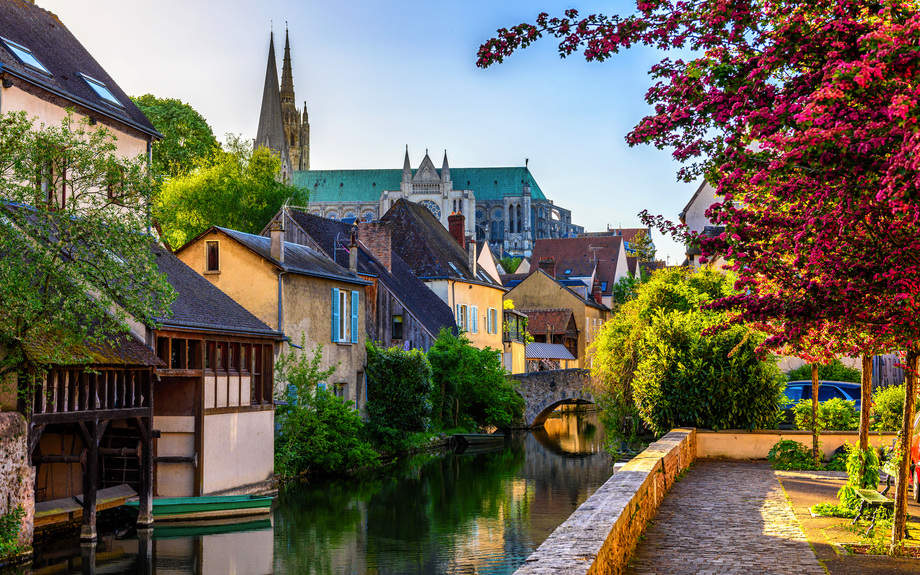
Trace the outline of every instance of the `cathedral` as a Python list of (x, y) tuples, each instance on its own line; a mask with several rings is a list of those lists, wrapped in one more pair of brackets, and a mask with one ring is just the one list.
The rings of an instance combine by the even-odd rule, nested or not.
[(282, 177), (310, 191), (309, 213), (336, 220), (379, 219), (400, 197), (424, 205), (446, 228), (452, 212), (464, 215), (467, 236), (487, 242), (498, 254), (531, 257), (535, 239), (575, 237), (585, 229), (572, 223), (571, 211), (557, 206), (545, 196), (526, 164), (516, 167), (450, 168), (446, 150), (439, 170), (426, 151), (417, 169), (413, 170), (407, 146), (402, 169), (311, 170), (309, 160), (310, 136), (306, 102), (301, 113), (295, 106), (289, 39), (286, 31), (284, 57), (280, 90), (274, 53), (273, 35), (270, 44), (262, 107), (255, 145), (269, 148), (282, 157)]

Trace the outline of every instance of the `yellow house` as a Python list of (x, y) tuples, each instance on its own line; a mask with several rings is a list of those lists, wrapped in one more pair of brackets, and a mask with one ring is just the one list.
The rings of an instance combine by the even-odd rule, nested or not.
[(479, 267), (476, 244), (465, 237), (465, 218), (461, 213), (448, 216), (450, 231), (422, 204), (399, 199), (380, 220), (393, 223), (392, 248), (420, 279), (451, 308), (458, 326), (476, 347), (502, 350), (502, 308), (505, 289), (498, 281)]
[(337, 367), (329, 383), (336, 395), (352, 401), (360, 410), (366, 402), (365, 363), (366, 303), (364, 287), (370, 284), (309, 247), (286, 242), (280, 225), (274, 225), (269, 238), (218, 227), (211, 228), (178, 250), (176, 256), (269, 326), (281, 331), (286, 336), (281, 351), (286, 352), (303, 344), (305, 353), (312, 353), (317, 345), (323, 345), (321, 368)]
[(516, 309), (529, 310), (571, 309), (578, 332), (576, 363), (575, 367), (590, 368), (592, 359), (587, 356), (587, 350), (599, 332), (603, 323), (609, 319), (610, 309), (594, 300), (585, 299), (558, 280), (551, 277), (540, 268), (526, 277), (505, 294), (505, 298), (513, 301)]

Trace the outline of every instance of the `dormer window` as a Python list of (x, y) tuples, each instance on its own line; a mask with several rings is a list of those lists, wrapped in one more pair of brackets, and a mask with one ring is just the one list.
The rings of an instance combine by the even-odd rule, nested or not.
[(96, 94), (105, 102), (120, 108), (124, 107), (121, 103), (106, 86), (105, 84), (84, 74), (80, 73), (79, 75)]
[(28, 48), (4, 38), (0, 37), (0, 39), (11, 53), (15, 56), (20, 63), (29, 68), (31, 68), (46, 75), (51, 76), (50, 72), (33, 54)]

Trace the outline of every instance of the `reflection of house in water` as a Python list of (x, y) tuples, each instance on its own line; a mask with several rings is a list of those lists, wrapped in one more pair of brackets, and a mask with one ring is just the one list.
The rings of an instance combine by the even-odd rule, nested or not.
[[(534, 437), (544, 446), (556, 452), (560, 451), (570, 454), (591, 454), (603, 451), (605, 438), (603, 427), (600, 425), (594, 408), (583, 405), (562, 405), (548, 417), (541, 429), (534, 430)], [(562, 412), (575, 411), (577, 416), (561, 417)]]

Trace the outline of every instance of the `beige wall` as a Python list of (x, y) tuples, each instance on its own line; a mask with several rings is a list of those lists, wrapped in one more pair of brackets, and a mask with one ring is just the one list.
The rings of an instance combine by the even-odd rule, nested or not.
[[(161, 437), (156, 440), (156, 456), (192, 456), (195, 452), (195, 416), (154, 416), (153, 427), (161, 431)], [(156, 472), (155, 496), (170, 497), (188, 497), (194, 495), (194, 489), (195, 469), (191, 463), (159, 463), (155, 466)]]
[[(716, 432), (705, 430), (697, 430), (697, 442), (698, 458), (719, 457), (731, 459), (766, 459), (770, 449), (781, 439), (791, 439), (799, 442), (811, 450), (812, 440), (811, 431), (787, 430), (760, 430), (756, 431), (736, 430), (727, 430)], [(827, 431), (820, 434), (821, 447), (826, 461), (835, 450), (848, 442), (852, 445), (858, 444), (858, 432)], [(874, 446), (891, 446), (897, 432), (874, 432), (869, 435), (870, 444)]]
[[(215, 230), (184, 246), (176, 254), (181, 260), (269, 326), (278, 330), (278, 268), (272, 263), (259, 256), (224, 234)], [(220, 273), (206, 272), (206, 241), (219, 241)]]
[[(37, 129), (42, 123), (48, 126), (59, 126), (67, 114), (66, 109), (57, 104), (49, 102), (22, 90), (16, 84), (23, 81), (19, 79), (14, 79), (14, 86), (10, 88), (0, 88), (0, 112), (5, 113), (12, 111), (26, 111), (30, 118), (36, 118), (34, 125)], [(99, 122), (94, 126), (89, 126), (90, 131), (106, 126), (117, 139), (117, 149), (116, 154), (121, 157), (133, 158), (141, 154), (146, 154), (148, 137), (136, 130), (107, 119), (101, 114), (89, 112)], [(85, 116), (75, 112), (73, 116), (77, 122)], [(66, 106), (75, 107), (77, 106), (68, 102)]]
[[(496, 287), (451, 280), (436, 280), (426, 282), (426, 285), (447, 303), (456, 318), (456, 305), (465, 305), (468, 309), (473, 306), (477, 306), (478, 330), (474, 333), (469, 325), (466, 330), (467, 336), (473, 345), (481, 349), (488, 347), (498, 350), (503, 350), (502, 333), (502, 298), (504, 291)], [(498, 318), (497, 322), (498, 326), (497, 333), (489, 333), (487, 326), (487, 311), (490, 307), (495, 309)]]
[(526, 361), (525, 352), (526, 348), (523, 343), (515, 341), (504, 342), (504, 359), (503, 363), (506, 370), (513, 374), (526, 373)]
[(199, 460), (203, 465), (203, 495), (272, 479), (273, 475), (274, 411), (254, 411), (211, 415), (206, 415), (204, 419), (203, 456), (199, 453)]

